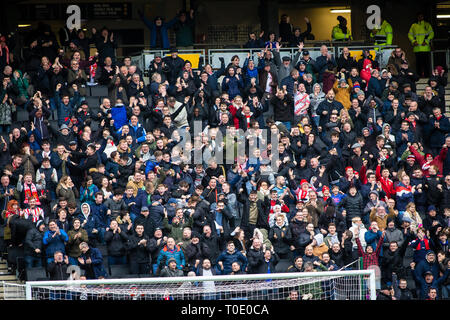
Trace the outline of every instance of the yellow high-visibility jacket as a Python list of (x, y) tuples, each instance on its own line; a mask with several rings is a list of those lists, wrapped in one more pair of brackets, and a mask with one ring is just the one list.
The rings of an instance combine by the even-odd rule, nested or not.
[(374, 36), (371, 32), (370, 37), (379, 36), (385, 36), (385, 40), (375, 40), (375, 45), (380, 46), (388, 46), (392, 45), (393, 39), (393, 30), (391, 24), (385, 20), (384, 20), (381, 25), (379, 29), (378, 27), (378, 31)]
[(351, 32), (349, 28), (347, 26), (347, 33), (344, 33), (340, 27), (339, 24), (335, 26), (334, 26), (332, 30), (332, 39), (333, 41), (338, 40), (352, 40)]
[[(430, 42), (434, 37), (434, 33), (431, 25), (427, 21), (422, 20), (421, 22), (417, 22), (412, 24), (408, 33), (408, 37), (412, 45), (417, 40), (418, 45), (413, 47), (413, 52), (430, 52), (431, 50)], [(425, 45), (421, 45), (424, 43), (425, 41)]]

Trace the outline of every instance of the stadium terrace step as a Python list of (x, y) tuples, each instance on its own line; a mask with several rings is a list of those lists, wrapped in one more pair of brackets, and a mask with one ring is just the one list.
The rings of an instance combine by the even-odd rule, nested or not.
[(426, 84), (428, 82), (429, 78), (421, 78), (415, 83), (417, 84), (421, 84), (425, 83)]
[(3, 281), (13, 280), (17, 280), (17, 278), (15, 274), (0, 274), (0, 282)]

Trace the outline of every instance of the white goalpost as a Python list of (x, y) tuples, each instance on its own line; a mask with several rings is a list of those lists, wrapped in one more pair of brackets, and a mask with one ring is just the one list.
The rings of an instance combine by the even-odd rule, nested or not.
[[(284, 300), (288, 299), (292, 293), (296, 293), (299, 300), (376, 300), (376, 280), (374, 270), (352, 270), (350, 271), (337, 271), (263, 274), (191, 277), (114, 279), (50, 281), (32, 281), (22, 285), (23, 299), (30, 300)], [(3, 282), (4, 292), (8, 292), (8, 284)], [(3, 298), (8, 299), (6, 293)], [(14, 288), (15, 293), (19, 288)]]

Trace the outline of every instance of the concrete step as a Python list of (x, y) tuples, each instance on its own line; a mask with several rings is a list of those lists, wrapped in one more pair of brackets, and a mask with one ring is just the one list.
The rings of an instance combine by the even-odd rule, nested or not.
[(0, 274), (0, 282), (3, 281), (13, 280), (17, 280), (17, 278), (15, 274)]
[(417, 84), (426, 83), (428, 82), (429, 78), (420, 78), (417, 82)]

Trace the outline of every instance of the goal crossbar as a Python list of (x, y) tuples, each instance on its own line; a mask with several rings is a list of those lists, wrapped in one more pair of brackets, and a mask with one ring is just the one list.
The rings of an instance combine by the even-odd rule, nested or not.
[[(69, 288), (78, 288), (82, 286), (126, 285), (156, 285), (195, 282), (202, 282), (213, 281), (217, 283), (222, 281), (227, 283), (247, 281), (268, 280), (291, 280), (302, 279), (301, 285), (315, 282), (319, 279), (325, 279), (330, 280), (345, 277), (365, 277), (368, 281), (368, 288), (371, 300), (376, 300), (376, 281), (374, 270), (346, 270), (344, 271), (303, 272), (297, 273), (282, 273), (260, 274), (228, 275), (207, 276), (187, 277), (131, 278), (115, 279), (83, 280), (47, 281), (30, 281), (25, 283), (26, 300), (32, 300), (32, 289), (37, 288), (54, 287), (64, 289), (64, 287)], [(263, 288), (270, 285), (270, 281), (265, 283), (258, 283), (258, 288)]]

